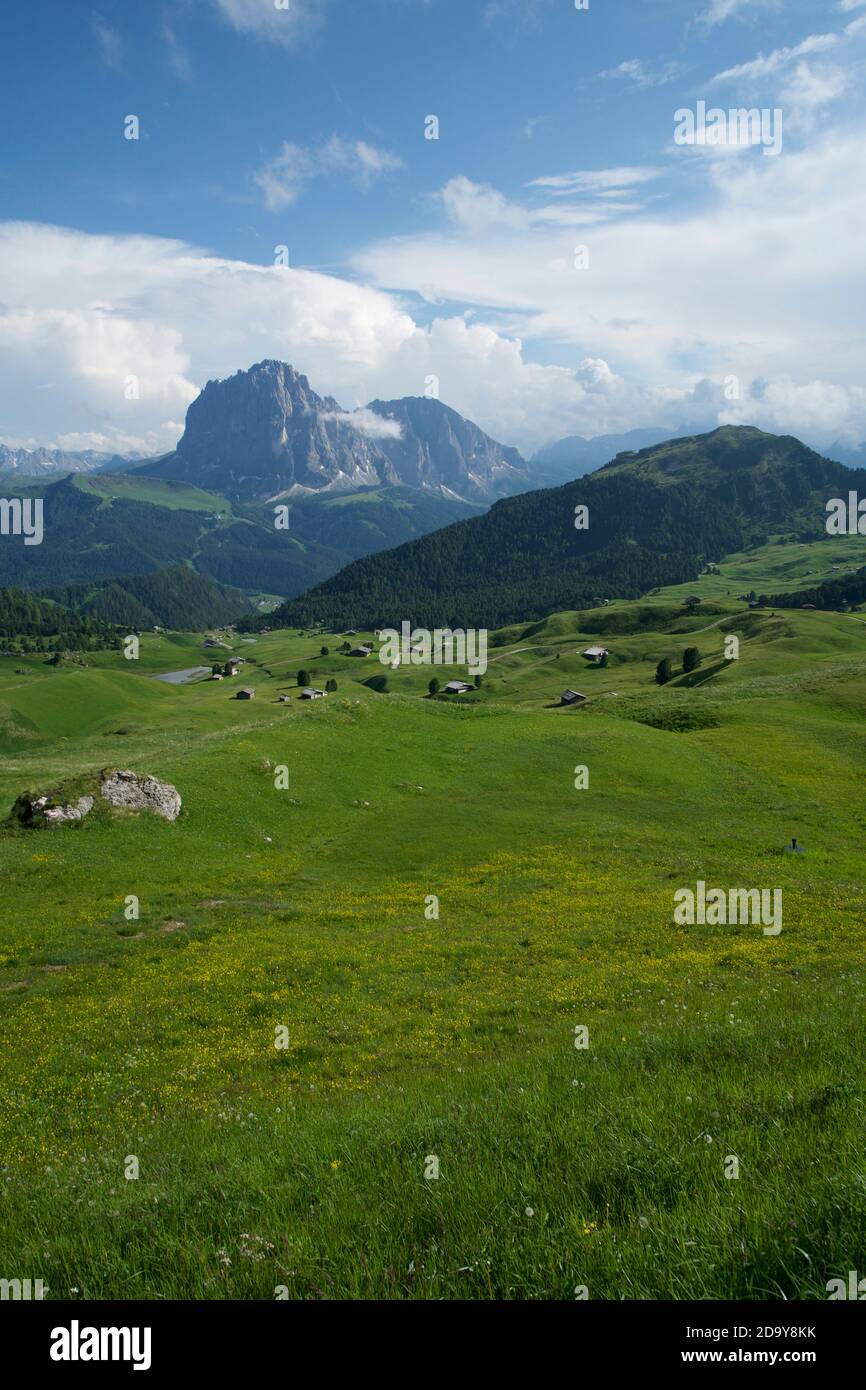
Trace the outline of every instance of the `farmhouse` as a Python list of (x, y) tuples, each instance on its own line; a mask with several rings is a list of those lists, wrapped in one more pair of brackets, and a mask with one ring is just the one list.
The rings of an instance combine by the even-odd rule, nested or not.
[(235, 698), (241, 700), (250, 700), (255, 698), (255, 689), (248, 687), (240, 688), (237, 692)]
[(306, 700), (313, 700), (323, 698), (326, 696), (326, 692), (323, 690), (315, 688), (306, 688), (301, 691), (300, 698)]
[(603, 647), (597, 646), (593, 646), (586, 649), (582, 654), (584, 658), (593, 663), (600, 663), (603, 659), (609, 655), (609, 650)]
[(221, 681), (225, 678), (222, 672), (215, 672), (211, 675), (210, 679), (214, 681)]
[(459, 680), (453, 680), (444, 687), (445, 694), (464, 694), (469, 692), (474, 688), (469, 684)]
[(290, 703), (292, 698), (289, 694), (283, 694), (278, 697), (278, 703)]
[(568, 688), (561, 696), (560, 702), (562, 706), (569, 706), (586, 701), (587, 697), (581, 693)]
[(349, 654), (354, 657), (368, 658), (372, 653), (372, 647), (368, 645), (363, 645), (351, 650)]

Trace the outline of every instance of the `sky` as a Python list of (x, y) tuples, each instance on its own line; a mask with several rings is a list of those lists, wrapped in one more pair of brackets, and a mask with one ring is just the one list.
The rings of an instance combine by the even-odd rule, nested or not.
[[(288, 361), (351, 411), (371, 400), (432, 393), (526, 455), (550, 440), (656, 426), (678, 433), (738, 422), (799, 436), (820, 447), (866, 440), (866, 0), (587, 0), (460, 0), (42, 0), (39, 5), (4, 6), (0, 15), (0, 442), (149, 455), (174, 447), (188, 407), (204, 384), (270, 357)], [(765, 122), (748, 129), (710, 116), (711, 135), (701, 138), (700, 102), (706, 111), (757, 110)]]

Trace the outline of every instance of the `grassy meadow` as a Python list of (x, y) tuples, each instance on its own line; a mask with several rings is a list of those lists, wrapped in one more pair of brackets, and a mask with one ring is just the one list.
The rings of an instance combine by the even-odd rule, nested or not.
[[(804, 610), (749, 610), (736, 596), (812, 585), (838, 566), (863, 564), (863, 541), (856, 539), (767, 548), (732, 558), (694, 585), (494, 633), (482, 688), (459, 698), (428, 698), (429, 667), (389, 670), (387, 694), (365, 685), (383, 666), (338, 653), (341, 636), (278, 631), (228, 642), (248, 663), (237, 680), (172, 686), (154, 677), (227, 657), (203, 648), (204, 634), (143, 634), (138, 663), (108, 651), (87, 656), (88, 666), (51, 668), (35, 657), (0, 657), (0, 804), (111, 765), (171, 780), (185, 800), (177, 823), (97, 809), (78, 827), (0, 831), (5, 910), (0, 917), (0, 1266), (6, 1275), (45, 1279), (54, 1298), (824, 1299), (826, 1281), (866, 1267), (866, 1166), (863, 1158), (866, 967), (863, 770), (866, 759), (866, 617)], [(783, 890), (784, 928), (773, 938), (754, 925), (675, 925), (674, 892), (697, 884)], [(296, 698), (299, 669), (339, 689), (315, 704)], [(607, 667), (589, 667), (579, 652), (596, 641), (612, 649)], [(582, 708), (559, 709), (559, 694), (570, 685), (589, 697)], [(667, 654), (676, 670), (669, 686), (655, 685), (655, 664)], [(701, 668), (681, 674), (683, 648), (700, 648)], [(740, 660), (724, 661), (725, 634), (740, 636)], [(238, 684), (256, 688), (254, 701), (233, 699)], [(807, 852), (783, 852), (795, 835)]]

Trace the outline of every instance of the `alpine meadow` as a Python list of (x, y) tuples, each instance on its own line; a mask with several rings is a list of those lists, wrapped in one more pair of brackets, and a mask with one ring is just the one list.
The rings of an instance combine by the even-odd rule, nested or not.
[(255, 0), (90, 8), (53, 1), (3, 16), (0, 265), (0, 1299), (59, 1306), (14, 1334), (34, 1365), (115, 1359), (141, 1369), (221, 1369), (221, 1352), (195, 1306), (225, 1304), (225, 1332), (278, 1353), (306, 1324), (246, 1321), (253, 1303), (574, 1303), (568, 1335), (593, 1338), (582, 1303), (596, 1303), (599, 1370), (706, 1359), (829, 1362), (838, 1334), (817, 1305), (866, 1298), (866, 865), (866, 387), (863, 376), (866, 203), (863, 0), (829, 4), (819, 26), (805, 0), (633, 3)]

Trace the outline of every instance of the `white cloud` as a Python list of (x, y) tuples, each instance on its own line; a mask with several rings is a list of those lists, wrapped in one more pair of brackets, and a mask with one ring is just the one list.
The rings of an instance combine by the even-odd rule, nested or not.
[(786, 81), (780, 92), (780, 97), (786, 109), (796, 109), (801, 116), (807, 116), (819, 108), (840, 98), (851, 87), (850, 78), (843, 68), (835, 64), (810, 64), (801, 61)]
[[(861, 362), (864, 350), (863, 314), (852, 307), (866, 303), (866, 266), (861, 255), (866, 229), (866, 132), (854, 126), (827, 132), (807, 150), (787, 150), (782, 160), (726, 160), (706, 167), (707, 190), (698, 210), (614, 217), (580, 237), (589, 246), (589, 269), (576, 269), (573, 233), (536, 221), (526, 207), (527, 228), (521, 230), (518, 205), (507, 203), (509, 219), (463, 219), (444, 231), (374, 243), (355, 258), (356, 270), (370, 282), (392, 291), (413, 291), (440, 305), (469, 306), (509, 339), (537, 344), (548, 362), (603, 358), (615, 378), (603, 401), (588, 403), (585, 379), (575, 401), (573, 380), (554, 391), (545, 377), (548, 399), (555, 394), (564, 413), (592, 415), (599, 432), (631, 424), (674, 422), (695, 379), (736, 375), (744, 385), (756, 378), (794, 383), (784, 398), (791, 413), (784, 427), (814, 429), (820, 411), (829, 438), (836, 437), (844, 421), (866, 438)], [(753, 418), (770, 422), (771, 393), (749, 403)], [(486, 189), (486, 206), (497, 209), (496, 190)], [(499, 408), (513, 419), (513, 401)]]
[[(452, 224), (477, 234), (487, 229), (509, 230), (514, 233), (524, 233), (535, 227), (554, 226), (571, 227), (592, 226), (609, 220), (617, 214), (639, 210), (640, 204), (619, 199), (597, 203), (559, 203), (536, 206), (525, 206), (508, 199), (493, 187), (475, 183), (464, 176), (457, 176), (449, 181), (440, 191), (438, 198)], [(562, 196), (571, 191), (570, 186), (550, 190), (554, 196)], [(538, 179), (537, 186), (544, 186), (548, 181)]]
[(839, 42), (839, 37), (835, 32), (810, 36), (794, 47), (785, 47), (774, 50), (766, 56), (761, 55), (750, 61), (718, 73), (712, 80), (718, 82), (757, 81), (788, 66), (799, 58), (835, 47)]
[[(436, 229), (375, 243), (354, 257), (355, 279), (227, 260), (181, 242), (158, 238), (97, 236), (37, 225), (0, 224), (0, 419), (6, 439), (152, 454), (174, 446), (186, 408), (204, 383), (269, 356), (292, 362), (322, 395), (333, 395), (356, 427), (382, 427), (350, 412), (373, 399), (422, 394), (430, 374), (439, 377), (441, 398), (499, 439), (527, 450), (565, 433), (596, 434), (651, 424), (677, 430), (733, 418), (828, 443), (838, 437), (866, 439), (866, 394), (862, 380), (866, 291), (866, 129), (852, 122), (774, 160), (743, 158), (700, 167), (704, 195), (689, 214), (660, 202), (653, 213), (620, 210), (620, 200), (603, 194), (641, 185), (636, 171), (602, 170), (559, 175), (565, 194), (583, 188), (589, 207), (602, 206), (608, 218), (580, 233), (552, 219), (580, 215), (567, 200), (536, 208), (537, 185), (520, 202), (463, 178), (448, 182), (439, 195), (444, 220)], [(575, 269), (575, 242), (589, 245), (589, 270)], [(732, 374), (740, 381), (740, 400), (727, 401), (722, 384)], [(412, 316), (409, 292), (438, 306)], [(129, 377), (138, 378), (139, 399), (125, 398)]]
[(254, 174), (253, 181), (262, 191), (267, 209), (274, 211), (295, 201), (310, 181), (322, 177), (345, 176), (362, 191), (368, 191), (376, 179), (403, 166), (403, 161), (389, 151), (377, 148), (362, 140), (349, 141), (334, 133), (329, 140), (317, 146), (302, 146), (285, 141), (279, 153)]
[(681, 65), (675, 61), (670, 61), (660, 68), (649, 67), (640, 59), (628, 59), (613, 68), (598, 73), (601, 79), (626, 79), (641, 87), (651, 87), (666, 84), (680, 73)]
[(588, 171), (577, 171), (534, 179), (528, 186), (546, 189), (553, 196), (563, 196), (578, 192), (586, 192), (606, 196), (612, 191), (627, 189), (655, 179), (662, 170), (648, 166), (634, 167), (622, 166), (605, 169)]
[(124, 47), (119, 32), (105, 21), (101, 15), (95, 13), (91, 19), (92, 28), (98, 43), (103, 61), (109, 67), (118, 69), (123, 65)]
[(167, 17), (162, 20), (162, 34), (167, 49), (169, 65), (178, 78), (185, 81), (192, 77), (192, 66), (187, 49)]
[(370, 439), (398, 439), (402, 437), (402, 426), (398, 420), (381, 416), (375, 411), (364, 407), (351, 411), (327, 412), (322, 418), (338, 421), (351, 427)]
[(753, 0), (711, 0), (710, 6), (699, 17), (701, 22), (710, 28), (725, 21), (741, 11), (749, 4), (753, 3)]
[(284, 8), (277, 8), (274, 0), (212, 0), (218, 12), (237, 32), (265, 41), (292, 48), (304, 37), (318, 28), (323, 21), (328, 0), (288, 0)]

